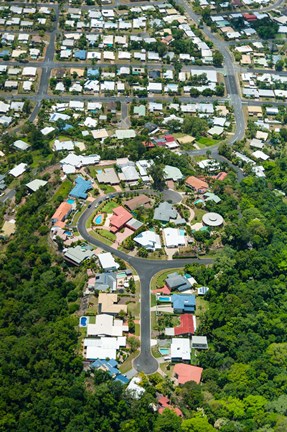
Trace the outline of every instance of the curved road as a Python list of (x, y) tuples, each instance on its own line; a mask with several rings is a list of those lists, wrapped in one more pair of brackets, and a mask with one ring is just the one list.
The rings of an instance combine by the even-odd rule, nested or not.
[[(86, 226), (87, 220), (103, 200), (110, 198), (117, 194), (109, 194), (104, 197), (98, 197), (84, 213), (80, 216), (77, 226), (79, 232), (86, 241), (108, 252), (110, 252), (117, 257), (126, 261), (134, 268), (140, 278), (141, 288), (140, 304), (141, 308), (141, 333), (141, 348), (140, 355), (134, 361), (134, 366), (137, 371), (142, 371), (147, 374), (154, 373), (158, 368), (158, 363), (151, 353), (151, 347), (150, 343), (151, 337), (150, 306), (150, 283), (153, 276), (161, 270), (172, 268), (179, 268), (191, 263), (210, 264), (214, 261), (211, 259), (182, 259), (168, 261), (154, 260), (149, 260), (137, 257), (130, 256), (125, 253), (105, 244), (91, 236), (87, 230)], [(178, 202), (177, 192), (164, 191), (168, 198)], [(151, 190), (141, 190), (133, 192), (151, 193)]]

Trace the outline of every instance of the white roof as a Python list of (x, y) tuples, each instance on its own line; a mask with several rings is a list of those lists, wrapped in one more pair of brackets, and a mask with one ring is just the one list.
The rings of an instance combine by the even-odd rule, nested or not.
[(41, 187), (45, 186), (47, 183), (48, 182), (40, 179), (36, 179), (26, 184), (27, 187), (34, 192), (35, 192)]
[(142, 380), (138, 377), (133, 377), (128, 386), (127, 387), (126, 391), (131, 393), (132, 396), (136, 399), (140, 399), (141, 395), (142, 396), (145, 391), (146, 390), (142, 387), (138, 385), (141, 381)]
[(259, 139), (253, 138), (250, 143), (250, 147), (259, 148), (257, 149), (262, 149), (264, 147), (264, 143)]
[(252, 154), (256, 159), (260, 159), (264, 160), (264, 161), (269, 159), (269, 156), (260, 150), (258, 150), (252, 153)]
[(122, 336), (123, 332), (128, 330), (128, 326), (123, 326), (123, 321), (119, 319), (116, 319), (111, 315), (106, 314), (96, 315), (96, 324), (88, 324), (87, 329), (87, 336), (104, 336), (102, 335), (111, 336)]
[(163, 234), (166, 247), (173, 247), (184, 246), (185, 244), (185, 236), (180, 234), (180, 230), (176, 228), (164, 228), (163, 230)]
[(17, 140), (13, 143), (14, 147), (15, 147), (21, 150), (26, 150), (31, 146), (25, 142), (21, 140)]
[(27, 164), (25, 163), (20, 163), (20, 164), (16, 166), (12, 169), (8, 173), (15, 177), (19, 177), (21, 175), (26, 171)]
[(171, 358), (174, 359), (179, 359), (183, 360), (190, 361), (191, 348), (190, 339), (188, 338), (174, 338), (172, 339), (171, 348)]
[(223, 217), (219, 214), (217, 213), (211, 212), (203, 215), (202, 220), (203, 221), (205, 225), (214, 227), (222, 225), (224, 221)]
[(161, 243), (160, 236), (153, 231), (144, 231), (134, 238), (134, 241), (143, 247), (144, 247), (149, 250), (152, 250), (161, 249)]
[(111, 253), (107, 252), (108, 253), (104, 253), (98, 254), (98, 258), (100, 262), (101, 267), (105, 270), (105, 269), (109, 270), (110, 269), (117, 269), (119, 268), (119, 264), (116, 263)]
[(45, 136), (54, 131), (56, 129), (53, 127), (46, 127), (42, 129), (41, 132), (44, 136)]

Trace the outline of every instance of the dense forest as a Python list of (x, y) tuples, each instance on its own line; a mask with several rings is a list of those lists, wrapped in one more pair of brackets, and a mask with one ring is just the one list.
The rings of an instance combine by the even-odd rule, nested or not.
[[(0, 384), (1, 388), (0, 431), (43, 432), (49, 431), (158, 432), (184, 431), (206, 432), (219, 430), (223, 432), (287, 431), (287, 344), (286, 339), (287, 305), (286, 283), (287, 273), (287, 207), (283, 199), (275, 194), (266, 180), (247, 177), (238, 185), (231, 176), (215, 186), (215, 193), (225, 198), (222, 207), (224, 215), (231, 215), (225, 229), (224, 251), (212, 267), (189, 266), (197, 280), (210, 286), (208, 297), (209, 308), (202, 322), (200, 331), (208, 336), (210, 350), (199, 355), (199, 363), (204, 369), (202, 385), (190, 384), (174, 390), (166, 382), (166, 392), (183, 411), (186, 419), (180, 420), (171, 411), (159, 416), (153, 412), (152, 405), (155, 401), (156, 386), (152, 378), (143, 380), (147, 392), (140, 401), (132, 400), (120, 383), (116, 383), (101, 372), (93, 378), (83, 371), (82, 359), (77, 355), (78, 338), (75, 319), (68, 301), (76, 287), (71, 271), (62, 261), (61, 256), (55, 256), (47, 241), (47, 222), (51, 211), (49, 191), (39, 191), (28, 198), (25, 204), (18, 208), (16, 236), (10, 242), (1, 246), (0, 265), (0, 332)], [(274, 168), (272, 172), (274, 179), (282, 173)]]

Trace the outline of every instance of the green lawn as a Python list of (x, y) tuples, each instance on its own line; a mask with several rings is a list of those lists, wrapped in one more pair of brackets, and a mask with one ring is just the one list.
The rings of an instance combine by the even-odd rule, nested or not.
[(206, 212), (206, 211), (200, 208), (197, 208), (196, 205), (194, 209), (195, 213), (195, 216), (193, 220), (195, 222), (201, 222), (203, 216)]
[(101, 212), (106, 213), (112, 213), (112, 210), (117, 207), (118, 207), (118, 205), (115, 201), (111, 200), (109, 201), (101, 208)]
[(136, 336), (140, 336), (140, 324), (135, 324), (135, 334)]
[(112, 192), (116, 192), (115, 191), (114, 187), (113, 187), (109, 185), (103, 184), (99, 184), (100, 189), (106, 193), (107, 194)]
[(198, 140), (196, 140), (196, 142), (201, 148), (206, 147), (212, 146), (218, 144), (218, 140), (215, 140), (211, 138), (206, 137), (202, 137)]
[(151, 307), (156, 306), (157, 302), (156, 301), (156, 295), (155, 294), (151, 294)]
[(98, 232), (98, 231), (91, 230), (90, 232), (89, 230), (89, 234), (95, 238), (96, 239), (110, 246), (111, 246), (113, 242), (104, 237), (99, 235)]
[(56, 201), (57, 198), (61, 196), (64, 198), (66, 198), (71, 190), (73, 186), (73, 184), (69, 179), (65, 179), (67, 180), (64, 180), (59, 188), (56, 192), (53, 197), (53, 201)]
[(113, 233), (107, 230), (103, 229), (98, 229), (97, 231), (100, 236), (105, 238), (113, 242), (115, 242), (116, 238), (116, 235)]
[(139, 355), (139, 351), (135, 351), (137, 352), (132, 353), (125, 362), (122, 363), (119, 367), (120, 372), (122, 373), (126, 373), (130, 370), (132, 369), (132, 361)]
[(201, 318), (206, 312), (208, 308), (208, 301), (206, 300), (201, 296), (196, 296), (196, 312), (197, 326), (200, 324)]

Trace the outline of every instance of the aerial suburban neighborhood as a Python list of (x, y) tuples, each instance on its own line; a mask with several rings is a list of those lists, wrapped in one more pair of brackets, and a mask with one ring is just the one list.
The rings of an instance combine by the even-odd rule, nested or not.
[(0, 411), (0, 431), (207, 432), (282, 432), (287, 430), (286, 362), (287, 198), (287, 8), (284, 0), (155, 0), (83, 0), (28, 2), (1, 1), (0, 10), (0, 268), (1, 378), (3, 399)]

